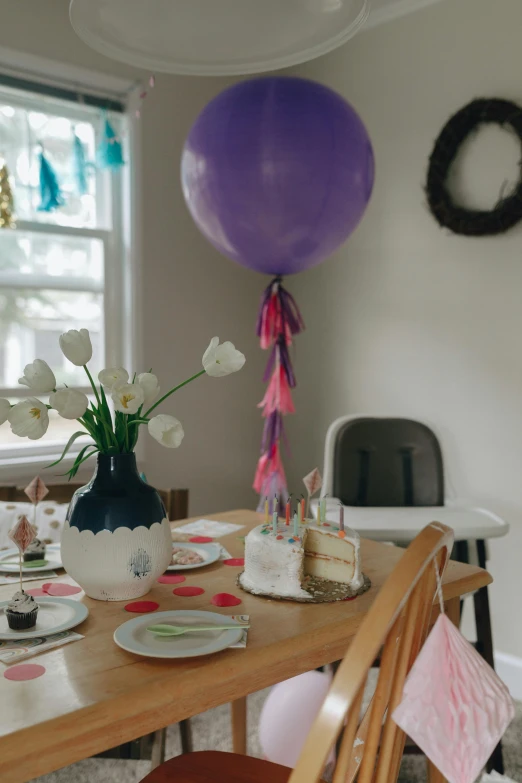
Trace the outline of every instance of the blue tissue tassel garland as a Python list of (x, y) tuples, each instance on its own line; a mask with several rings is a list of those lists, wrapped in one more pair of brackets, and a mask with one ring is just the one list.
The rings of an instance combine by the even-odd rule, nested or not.
[(124, 165), (124, 162), (121, 143), (115, 131), (108, 118), (105, 118), (103, 135), (98, 150), (98, 163), (101, 168), (106, 168), (117, 169)]
[(85, 151), (83, 143), (78, 136), (74, 132), (73, 143), (73, 167), (76, 184), (79, 195), (84, 195), (88, 193), (87, 175), (87, 165), (85, 157)]
[(39, 182), (41, 202), (38, 211), (49, 212), (64, 205), (64, 201), (60, 189), (56, 173), (44, 154), (43, 146), (40, 152), (40, 165)]

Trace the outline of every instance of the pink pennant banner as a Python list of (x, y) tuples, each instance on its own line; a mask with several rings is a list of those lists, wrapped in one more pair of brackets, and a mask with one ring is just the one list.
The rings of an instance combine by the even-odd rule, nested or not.
[(49, 490), (43, 481), (39, 476), (36, 476), (24, 490), (25, 493), (33, 504), (36, 504), (40, 502), (49, 494)]

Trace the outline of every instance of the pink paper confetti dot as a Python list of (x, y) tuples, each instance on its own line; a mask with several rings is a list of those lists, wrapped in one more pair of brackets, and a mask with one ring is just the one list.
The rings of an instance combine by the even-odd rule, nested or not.
[(181, 575), (172, 575), (166, 574), (158, 578), (157, 582), (163, 584), (175, 584), (184, 582), (186, 579), (186, 577)]
[(137, 601), (128, 604), (124, 607), (126, 611), (136, 613), (145, 613), (152, 612), (159, 608), (159, 604), (157, 602), (149, 601)]
[(223, 607), (236, 606), (242, 603), (242, 601), (234, 595), (226, 593), (218, 593), (211, 598), (211, 603), (216, 606)]
[(187, 597), (191, 597), (200, 595), (205, 592), (203, 588), (194, 586), (186, 586), (184, 587), (180, 587), (173, 590), (173, 594), (178, 596)]
[(46, 596), (49, 594), (42, 588), (31, 588), (33, 589), (29, 589), (25, 590), (26, 593), (34, 597), (39, 597)]
[(34, 664), (19, 664), (21, 665), (16, 665), (9, 668), (4, 672), (4, 677), (9, 680), (16, 681), (23, 681), (35, 679), (43, 675), (46, 670), (42, 665)]
[(206, 536), (194, 536), (189, 539), (189, 542), (196, 543), (211, 543), (215, 540), (213, 538)]
[[(225, 565), (230, 566), (244, 566), (245, 560), (244, 562), (244, 558), (231, 558), (223, 561)], [(282, 538), (282, 536), (278, 536), (278, 538)]]
[(277, 535), (276, 538), (276, 540), (282, 540), (283, 538), (283, 536), (281, 535)]
[(42, 588), (48, 595), (53, 596), (68, 596), (80, 593), (83, 590), (79, 587), (63, 583), (47, 583), (42, 586)]

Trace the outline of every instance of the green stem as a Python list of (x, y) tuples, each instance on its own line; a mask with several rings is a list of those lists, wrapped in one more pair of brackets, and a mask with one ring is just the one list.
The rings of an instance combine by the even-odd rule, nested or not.
[(203, 370), (193, 376), (182, 383), (175, 387), (164, 395), (142, 415), (146, 417), (158, 406), (166, 399), (172, 394), (194, 380), (202, 375), (204, 375), (207, 371)]
[(98, 408), (101, 409), (101, 401), (99, 396), (98, 391), (95, 385), (92, 377), (87, 365), (83, 365), (84, 369), (89, 379), (91, 386), (93, 390), (98, 404)]

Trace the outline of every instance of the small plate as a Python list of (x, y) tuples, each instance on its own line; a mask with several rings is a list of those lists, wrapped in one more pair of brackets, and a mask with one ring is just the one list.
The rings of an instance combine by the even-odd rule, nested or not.
[[(46, 546), (46, 551), (44, 559), (48, 562), (46, 565), (33, 568), (28, 567), (22, 563), (22, 572), (27, 574), (38, 572), (54, 571), (56, 569), (62, 569), (61, 554), (60, 544), (51, 544)], [(15, 548), (5, 551), (0, 554), (0, 571), (5, 572), (19, 572), (19, 551), (16, 547)]]
[(9, 628), (5, 611), (9, 601), (0, 602), (0, 640), (26, 639), (46, 636), (70, 629), (82, 623), (87, 617), (89, 613), (87, 607), (82, 603), (66, 598), (50, 597), (38, 597), (37, 601), (39, 608), (36, 625), (32, 629), (22, 630), (13, 630)]
[(195, 552), (204, 558), (203, 562), (195, 564), (183, 565), (169, 565), (166, 571), (180, 571), (196, 569), (206, 566), (217, 561), (220, 556), (220, 546), (216, 544), (200, 544), (180, 542), (173, 542), (173, 547), (191, 550)]
[(211, 654), (226, 649), (240, 640), (243, 632), (243, 625), (238, 623), (238, 630), (209, 631), (190, 633), (177, 637), (159, 637), (146, 630), (151, 625), (170, 622), (177, 625), (223, 624), (223, 621), (235, 623), (230, 617), (213, 612), (185, 610), (157, 612), (144, 615), (128, 621), (117, 628), (114, 634), (114, 642), (126, 651), (147, 657), (168, 659), (194, 657)]

